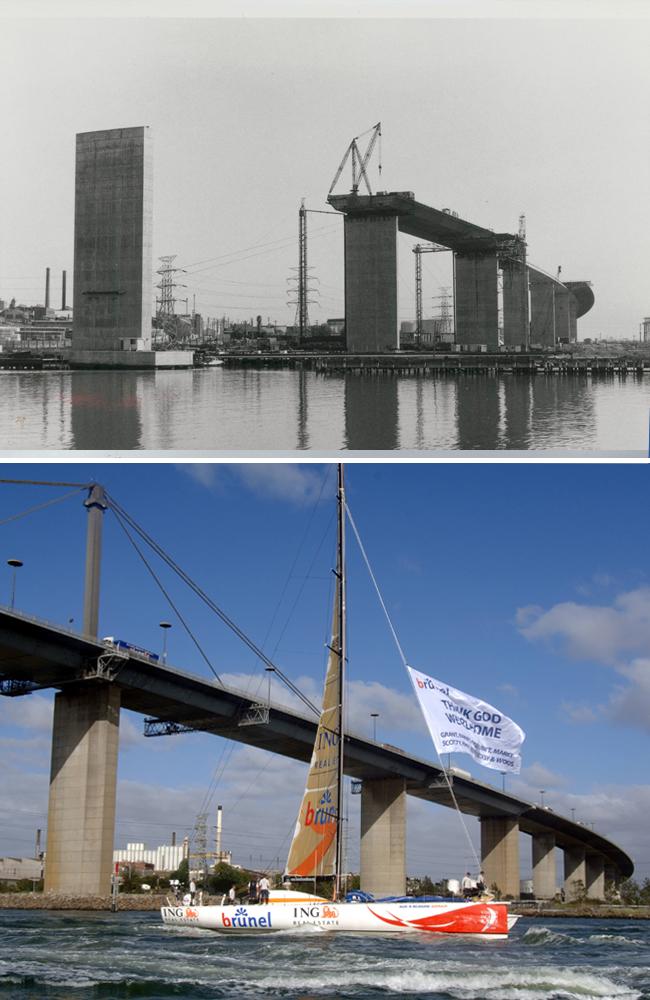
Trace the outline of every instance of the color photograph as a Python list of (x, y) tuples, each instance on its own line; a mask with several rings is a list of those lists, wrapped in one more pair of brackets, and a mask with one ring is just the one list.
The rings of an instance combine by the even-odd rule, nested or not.
[(650, 901), (647, 755), (650, 657), (648, 543), (628, 508), (647, 483), (645, 466), (588, 464), (184, 464), (104, 465), (99, 481), (87, 465), (5, 465), (0, 483), (0, 521), (6, 557), (0, 618), (1, 771), (0, 974), (7, 996), (118, 997), (340, 997), (647, 997)]

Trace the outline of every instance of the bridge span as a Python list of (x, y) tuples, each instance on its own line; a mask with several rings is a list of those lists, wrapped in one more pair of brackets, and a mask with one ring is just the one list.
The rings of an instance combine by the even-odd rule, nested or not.
[(447, 209), (439, 210), (417, 201), (412, 191), (361, 194), (329, 195), (328, 204), (345, 215), (345, 308), (347, 351), (377, 353), (399, 348), (397, 253), (397, 231), (440, 245), (454, 253), (454, 325), (456, 344), (470, 346), (484, 345), (495, 352), (499, 346), (499, 270), (502, 274), (502, 317), (504, 346), (527, 350), (531, 345), (548, 347), (577, 341), (577, 319), (592, 307), (595, 298), (588, 281), (563, 282), (526, 263), (526, 242), (519, 234), (497, 233), (462, 218)]
[[(310, 760), (318, 720), (278, 704), (262, 704), (249, 693), (195, 676), (132, 651), (117, 650), (110, 644), (7, 609), (0, 609), (0, 693), (8, 697), (27, 696), (35, 690), (56, 690), (53, 730), (45, 886), (46, 891), (106, 895), (109, 890), (115, 819), (115, 795), (120, 707), (146, 716), (145, 727), (150, 735), (188, 731), (204, 731), (305, 762)], [(450, 776), (460, 809), (480, 820), (482, 862), (489, 884), (496, 883), (503, 894), (519, 898), (519, 832), (531, 836), (534, 891), (538, 898), (554, 898), (557, 885), (555, 847), (564, 851), (564, 882), (567, 898), (584, 886), (590, 898), (604, 897), (605, 877), (615, 881), (631, 876), (634, 863), (616, 844), (587, 827), (482, 782), (452, 772)], [(405, 888), (406, 794), (445, 806), (453, 806), (442, 767), (396, 748), (351, 733), (345, 740), (345, 773), (361, 782), (361, 887), (377, 893), (403, 893)]]

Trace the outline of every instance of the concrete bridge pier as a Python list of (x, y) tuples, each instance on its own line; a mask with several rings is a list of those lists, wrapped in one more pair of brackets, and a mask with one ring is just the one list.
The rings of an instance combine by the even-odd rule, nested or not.
[(362, 890), (377, 895), (403, 895), (406, 890), (406, 784), (403, 778), (364, 780), (362, 787), (361, 814), (360, 884)]
[(588, 854), (586, 857), (586, 893), (588, 898), (595, 899), (604, 900), (605, 896), (605, 860), (603, 856), (599, 854)]
[(533, 834), (532, 841), (533, 892), (536, 899), (554, 899), (556, 892), (556, 860), (555, 855), (556, 839), (552, 834)]
[(505, 346), (516, 346), (521, 345), (527, 349), (529, 345), (529, 305), (528, 270), (525, 264), (512, 261), (506, 261), (503, 266), (503, 334)]
[(500, 893), (503, 897), (509, 896), (519, 900), (520, 892), (519, 838), (519, 824), (517, 819), (510, 816), (492, 816), (480, 818), (482, 864), (488, 888), (497, 885)]
[[(89, 678), (56, 694), (54, 709), (45, 877), (44, 891), (79, 895), (108, 895), (110, 891), (114, 835), (121, 690), (106, 680), (98, 663), (94, 671), (89, 665)], [(98, 629), (103, 516), (107, 507), (103, 487), (95, 483), (84, 503), (88, 511), (83, 626), (85, 635), (96, 636)]]
[(454, 253), (454, 295), (456, 342), (462, 345), (479, 344), (487, 344), (489, 350), (498, 350), (498, 308), (497, 257), (496, 252), (484, 253)]
[(116, 686), (107, 683), (88, 684), (76, 690), (58, 693), (55, 700), (44, 891), (80, 895), (109, 895), (114, 834), (119, 730), (120, 692)]
[(397, 243), (398, 223), (397, 214), (345, 215), (345, 298), (347, 352), (373, 353), (399, 348), (397, 278)]
[(583, 846), (577, 845), (570, 848), (565, 846), (564, 853), (564, 885), (566, 900), (571, 901), (577, 898), (585, 891), (587, 883), (586, 860), (586, 852)]

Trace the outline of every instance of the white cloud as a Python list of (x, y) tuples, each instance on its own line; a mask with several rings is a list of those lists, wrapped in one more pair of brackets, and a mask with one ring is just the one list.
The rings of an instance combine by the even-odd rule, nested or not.
[(614, 668), (619, 678), (607, 704), (600, 706), (562, 704), (562, 711), (576, 722), (592, 722), (604, 716), (614, 722), (632, 726), (650, 732), (650, 587), (643, 586), (619, 595), (610, 606), (580, 605), (573, 602), (560, 603), (546, 611), (536, 605), (518, 609), (516, 621), (521, 634), (530, 640), (558, 640), (569, 657), (600, 663)]
[(176, 468), (186, 474), (198, 484), (209, 489), (213, 489), (218, 484), (218, 474), (221, 466), (217, 464), (208, 462), (202, 463), (187, 463), (177, 464)]
[(516, 622), (521, 633), (530, 640), (557, 640), (564, 644), (564, 648), (568, 655), (576, 659), (587, 659), (609, 665), (616, 665), (620, 658), (634, 652), (650, 655), (650, 588), (642, 587), (617, 596), (612, 606), (583, 605), (573, 602), (562, 602), (547, 610), (534, 606), (518, 609)]
[(583, 724), (589, 724), (599, 720), (603, 709), (599, 706), (594, 707), (587, 705), (580, 705), (567, 702), (562, 702), (560, 707), (563, 714), (571, 721)]
[(255, 464), (231, 466), (231, 471), (251, 491), (259, 495), (300, 504), (313, 502), (320, 495), (323, 478), (323, 471), (288, 463), (255, 463)]
[(53, 705), (53, 698), (36, 693), (21, 697), (0, 699), (0, 725), (9, 726), (50, 734), (52, 729)]
[(526, 784), (528, 788), (534, 788), (536, 797), (540, 788), (548, 789), (561, 787), (566, 784), (566, 780), (563, 776), (553, 772), (537, 761), (522, 769), (521, 776), (517, 779), (513, 779)]

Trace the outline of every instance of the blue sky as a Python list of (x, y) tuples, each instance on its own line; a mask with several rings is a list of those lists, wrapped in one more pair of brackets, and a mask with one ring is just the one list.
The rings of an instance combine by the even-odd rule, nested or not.
[[(410, 664), (496, 705), (526, 730), (522, 775), (508, 779), (509, 787), (536, 802), (543, 787), (547, 804), (594, 826), (633, 854), (639, 877), (650, 875), (650, 841), (645, 824), (650, 797), (646, 766), (650, 731), (650, 588), (643, 500), (647, 468), (638, 465), (494, 464), (384, 464), (348, 465), (348, 501)], [(313, 700), (320, 698), (335, 542), (334, 465), (254, 464), (4, 465), (1, 477), (102, 482), (115, 498)], [(202, 734), (145, 741), (139, 716), (122, 713), (116, 847), (134, 839), (155, 846), (189, 829), (203, 803), (212, 815), (218, 801), (224, 805), (224, 843), (241, 863), (283, 860), (302, 789), (305, 767)], [(349, 538), (350, 728), (371, 736), (371, 712), (378, 711), (377, 738), (434, 759), (434, 752), (351, 533)], [(86, 518), (81, 495), (0, 526), (0, 602), (9, 603), (11, 578), (5, 560), (15, 556), (25, 562), (17, 577), (17, 609), (76, 628), (80, 626)], [(6, 764), (0, 782), (0, 854), (30, 854), (35, 828), (46, 824), (51, 696), (37, 693), (25, 699), (0, 699), (0, 743)], [(100, 634), (121, 636), (157, 652), (161, 646), (160, 620), (170, 620), (169, 662), (204, 677), (208, 669), (110, 514), (106, 515)], [(240, 686), (267, 685), (262, 664), (160, 565), (156, 567), (218, 672)], [(447, 811), (412, 801), (409, 806), (409, 870), (454, 875), (469, 863), (456, 818)], [(0, 521), (69, 491), (59, 488), (0, 485)], [(458, 754), (455, 764), (500, 787), (501, 776)], [(357, 857), (358, 798), (350, 798), (350, 865)], [(288, 691), (274, 688), (273, 696), (292, 703)], [(522, 846), (522, 874), (529, 867), (528, 847)], [(260, 808), (268, 821), (260, 831)]]

